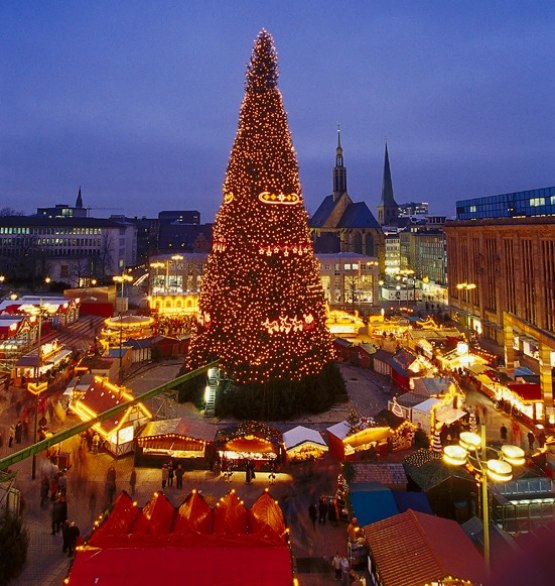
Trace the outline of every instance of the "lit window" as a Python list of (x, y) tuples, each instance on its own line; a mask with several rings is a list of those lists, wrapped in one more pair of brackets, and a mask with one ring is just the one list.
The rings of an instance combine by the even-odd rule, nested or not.
[(538, 198), (531, 198), (529, 201), (531, 207), (535, 207), (544, 206), (545, 204), (545, 198), (541, 197), (536, 197)]

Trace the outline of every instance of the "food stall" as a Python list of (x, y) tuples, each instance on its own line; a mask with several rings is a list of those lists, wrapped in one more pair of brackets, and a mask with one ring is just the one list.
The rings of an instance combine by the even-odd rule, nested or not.
[(261, 422), (247, 421), (233, 427), (218, 430), (215, 439), (216, 450), (223, 470), (228, 470), (229, 468), (242, 469), (249, 460), (254, 464), (257, 470), (282, 461), (284, 455), (283, 436), (280, 431)]
[(288, 461), (302, 461), (313, 460), (322, 457), (327, 453), (329, 448), (318, 431), (307, 428), (303, 426), (298, 426), (282, 434)]
[(213, 455), (212, 450), (216, 427), (202, 419), (180, 418), (152, 421), (148, 423), (137, 438), (137, 449), (135, 453), (136, 462), (143, 464), (147, 462), (165, 462), (169, 459), (179, 460), (188, 467), (194, 469), (208, 468)]
[[(125, 410), (92, 426), (102, 439), (107, 450), (115, 456), (123, 455), (133, 450), (136, 435), (148, 422), (153, 416), (143, 403), (136, 403)], [(134, 399), (130, 390), (110, 383), (107, 378), (95, 376), (92, 383), (82, 397), (73, 402), (72, 409), (77, 416), (83, 421), (89, 421), (111, 408)]]

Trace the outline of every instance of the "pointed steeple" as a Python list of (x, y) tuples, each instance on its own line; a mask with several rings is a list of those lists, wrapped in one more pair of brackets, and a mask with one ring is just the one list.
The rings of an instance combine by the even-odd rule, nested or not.
[(394, 195), (391, 174), (387, 141), (385, 147), (385, 153), (384, 168), (381, 199), (378, 208), (378, 220), (381, 225), (387, 225), (396, 223), (398, 216), (398, 205), (395, 200)]
[(337, 132), (336, 163), (333, 172), (333, 200), (336, 201), (342, 194), (347, 192), (347, 174), (345, 166), (344, 168), (343, 151), (341, 144), (341, 132), (340, 125), (337, 126)]
[(77, 197), (75, 207), (81, 209), (83, 208), (83, 203), (81, 191), (81, 186), (79, 186), (78, 194)]

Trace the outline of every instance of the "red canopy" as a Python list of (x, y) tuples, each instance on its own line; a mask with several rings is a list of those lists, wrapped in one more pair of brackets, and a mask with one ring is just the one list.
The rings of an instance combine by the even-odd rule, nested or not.
[(537, 383), (515, 383), (517, 382), (507, 384), (507, 387), (513, 392), (517, 394), (525, 401), (542, 401), (542, 396), (541, 385)]
[(212, 586), (218, 584), (249, 586), (290, 586), (292, 579), (290, 550), (285, 535), (285, 525), (282, 512), (276, 501), (265, 491), (248, 511), (234, 490), (223, 497), (213, 512), (199, 492), (193, 491), (177, 510), (162, 493), (156, 493), (141, 511), (125, 492), (119, 496), (110, 514), (101, 526), (95, 530), (85, 547), (79, 548), (69, 576), (71, 585), (101, 584), (105, 586), (118, 586), (122, 583), (148, 584), (177, 583), (183, 580), (196, 586)]

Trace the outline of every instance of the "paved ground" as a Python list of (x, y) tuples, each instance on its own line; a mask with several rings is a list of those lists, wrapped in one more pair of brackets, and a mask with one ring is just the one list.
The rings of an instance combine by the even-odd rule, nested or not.
[[(323, 494), (333, 494), (340, 466), (330, 457), (308, 468), (300, 466), (286, 468), (270, 491), (280, 502), (291, 530), (293, 554), (299, 562), (301, 585), (317, 586), (335, 583), (328, 560), (337, 552), (344, 554), (346, 549), (346, 525), (312, 527), (307, 514), (308, 504)], [(21, 490), (25, 505), (24, 519), (31, 538), (27, 565), (22, 575), (15, 583), (20, 586), (49, 585), (60, 584), (67, 573), (70, 560), (61, 553), (61, 535), (51, 535), (50, 508), (41, 509), (39, 502), (39, 480), (30, 480), (31, 462), (26, 461), (17, 465), (17, 488)], [(107, 454), (94, 455), (86, 453), (79, 459), (78, 440), (74, 438), (63, 443), (62, 449), (73, 453), (74, 464), (68, 474), (68, 517), (75, 520), (84, 535), (90, 534), (93, 521), (107, 504), (104, 489), (106, 470), (113, 461)], [(350, 403), (336, 405), (328, 412), (287, 422), (274, 422), (283, 430), (302, 424), (321, 430), (346, 418), (354, 407), (360, 415), (374, 415), (386, 406), (392, 390), (383, 377), (370, 371), (347, 365), (341, 365), (348, 388)], [(259, 474), (252, 485), (245, 485), (243, 473), (236, 473), (229, 484), (213, 472), (194, 472), (185, 474), (183, 491), (168, 489), (166, 493), (174, 504), (179, 504), (192, 488), (201, 489), (209, 501), (214, 501), (234, 487), (249, 506), (268, 484), (267, 474)], [(179, 362), (139, 370), (125, 383), (140, 394), (174, 377), (181, 366)], [(140, 505), (144, 505), (156, 490), (161, 488), (160, 470), (154, 469), (138, 469), (137, 498)], [(487, 409), (488, 438), (498, 440), (501, 422), (508, 422), (508, 416), (495, 410), (489, 401), (480, 394), (471, 393), (469, 399), (472, 404), (484, 404)], [(179, 416), (196, 417), (200, 416), (191, 405), (176, 405), (167, 400), (153, 399), (148, 402), (151, 409), (172, 417)], [(117, 476), (117, 490), (129, 489), (128, 481), (132, 465), (132, 457), (128, 456), (115, 461)], [(4, 403), (4, 410), (0, 415), (0, 429), (15, 417), (14, 407)], [(47, 462), (42, 456), (38, 461), (40, 467)], [(214, 426), (227, 423), (212, 419)], [(5, 455), (7, 448), (5, 444), (0, 453)]]

